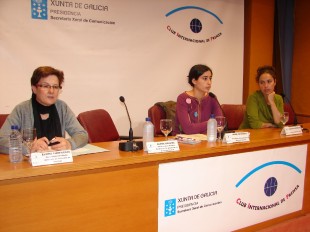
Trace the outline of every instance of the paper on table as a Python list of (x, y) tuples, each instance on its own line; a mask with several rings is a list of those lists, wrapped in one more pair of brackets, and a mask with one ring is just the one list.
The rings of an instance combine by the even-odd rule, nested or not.
[(176, 137), (189, 138), (191, 139), (204, 141), (207, 140), (207, 135), (203, 134), (189, 134), (191, 135), (183, 134), (177, 134)]
[(109, 151), (109, 150), (90, 144), (88, 144), (83, 147), (75, 150), (72, 150), (72, 156), (77, 156), (87, 154), (89, 154), (103, 152)]

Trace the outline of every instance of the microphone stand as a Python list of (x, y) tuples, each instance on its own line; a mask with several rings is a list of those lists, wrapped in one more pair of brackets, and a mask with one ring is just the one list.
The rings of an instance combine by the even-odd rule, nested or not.
[(124, 103), (127, 114), (129, 121), (130, 125), (129, 134), (129, 140), (126, 142), (120, 142), (119, 145), (119, 150), (124, 151), (135, 151), (142, 150), (143, 148), (143, 142), (141, 141), (134, 141), (133, 138), (133, 132), (131, 120), (126, 103), (125, 104), (125, 99), (123, 96), (119, 96), (121, 97), (119, 98), (122, 103)]

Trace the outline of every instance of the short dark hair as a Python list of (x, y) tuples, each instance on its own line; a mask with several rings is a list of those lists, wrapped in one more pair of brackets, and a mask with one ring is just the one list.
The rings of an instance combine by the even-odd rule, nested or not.
[(202, 74), (208, 71), (212, 72), (211, 73), (211, 76), (213, 76), (213, 73), (210, 67), (206, 66), (207, 65), (197, 64), (199, 65), (195, 65), (190, 69), (188, 77), (188, 82), (191, 86), (195, 86), (194, 85), (192, 81), (193, 79), (197, 80)]
[(270, 75), (274, 78), (272, 79), (276, 80), (276, 75), (275, 68), (273, 66), (265, 65), (263, 66), (258, 67), (256, 77), (256, 81), (258, 84), (261, 75), (265, 73), (271, 74)]
[(64, 81), (64, 75), (63, 71), (55, 69), (55, 68), (48, 66), (41, 66), (34, 70), (33, 74), (31, 78), (31, 85), (33, 86), (37, 85), (37, 84), (40, 80), (42, 78), (46, 77), (50, 75), (56, 75), (59, 81), (59, 86), (62, 86), (62, 84)]

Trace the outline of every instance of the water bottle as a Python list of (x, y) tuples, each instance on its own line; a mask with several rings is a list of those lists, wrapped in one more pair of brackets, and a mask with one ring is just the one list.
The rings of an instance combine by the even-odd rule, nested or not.
[(215, 142), (217, 138), (217, 122), (214, 116), (214, 114), (211, 114), (211, 116), (207, 123), (207, 138), (208, 142)]
[(23, 157), (22, 152), (22, 138), (21, 134), (18, 130), (18, 126), (16, 125), (12, 125), (11, 128), (11, 132), (9, 136), (9, 158), (10, 162), (14, 163), (18, 163), (22, 161)]
[(144, 151), (147, 151), (147, 148), (146, 143), (149, 142), (153, 142), (154, 140), (154, 125), (152, 123), (150, 118), (148, 117), (147, 117), (143, 127), (143, 145)]

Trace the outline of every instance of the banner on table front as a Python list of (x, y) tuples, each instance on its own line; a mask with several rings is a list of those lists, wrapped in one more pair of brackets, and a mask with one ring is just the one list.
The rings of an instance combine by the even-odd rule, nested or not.
[(290, 213), (302, 209), (305, 173), (307, 150), (307, 145), (295, 146), (258, 151), (208, 158), (163, 164), (159, 166), (158, 232), (185, 231), (201, 232), (210, 231), (232, 231)]

